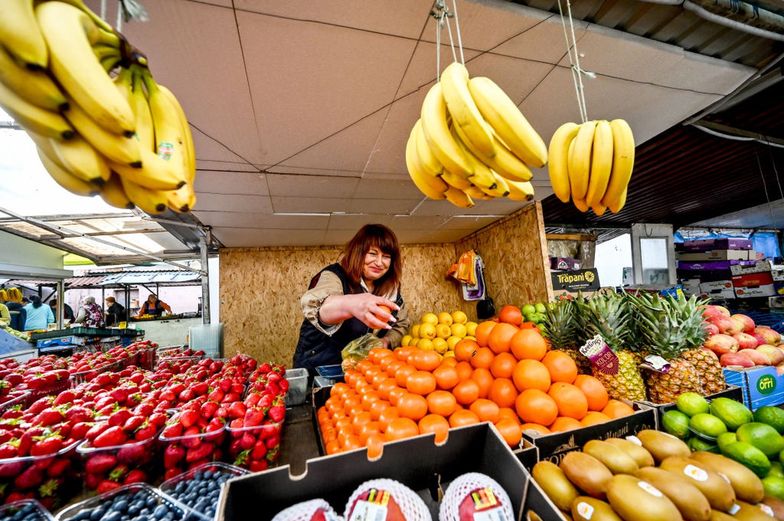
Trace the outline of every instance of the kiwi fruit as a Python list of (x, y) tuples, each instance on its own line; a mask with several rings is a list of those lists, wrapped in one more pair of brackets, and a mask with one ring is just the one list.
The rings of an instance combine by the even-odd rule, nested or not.
[(558, 466), (548, 461), (543, 461), (538, 463), (533, 467), (532, 472), (533, 477), (546, 494), (559, 509), (566, 511), (570, 511), (573, 500), (580, 494), (564, 473)]
[(607, 495), (609, 503), (618, 515), (626, 521), (683, 521), (679, 510), (671, 500), (654, 486), (633, 476), (620, 474), (613, 477), (607, 485)]
[(571, 506), (571, 513), (574, 521), (622, 521), (609, 504), (601, 500), (585, 496), (578, 496), (573, 502)]
[(709, 521), (736, 521), (734, 517), (724, 512), (716, 510), (711, 510), (711, 516)]
[(578, 488), (590, 496), (601, 499), (605, 497), (606, 489), (607, 484), (613, 476), (609, 469), (600, 461), (591, 455), (582, 452), (577, 451), (567, 453), (562, 460), (560, 464), (560, 468), (571, 482)]
[(604, 441), (621, 449), (634, 459), (640, 468), (648, 466), (653, 466), (655, 463), (652, 454), (641, 446), (629, 440), (620, 438), (609, 438)]
[(762, 482), (756, 474), (743, 465), (727, 457), (709, 452), (700, 451), (692, 454), (690, 458), (699, 462), (709, 469), (727, 477), (734, 490), (738, 499), (749, 503), (756, 504), (762, 501), (765, 495)]
[(733, 515), (734, 519), (742, 521), (771, 521), (775, 518), (764, 511), (759, 505), (755, 505), (739, 500), (736, 504), (741, 508)]
[(593, 456), (603, 463), (614, 474), (632, 474), (640, 468), (635, 460), (621, 449), (606, 442), (598, 440), (591, 440), (585, 444), (582, 451)]
[(661, 462), (660, 468), (677, 475), (689, 478), (691, 483), (697, 487), (708, 500), (712, 508), (728, 513), (735, 503), (735, 493), (729, 481), (714, 472), (698, 461), (681, 457), (669, 457)]
[(761, 503), (767, 505), (773, 513), (775, 518), (779, 520), (784, 520), (784, 501), (774, 497), (770, 496), (766, 496)]
[(685, 442), (667, 433), (653, 430), (642, 430), (635, 435), (641, 441), (643, 446), (653, 457), (658, 464), (667, 458), (675, 456), (686, 458), (690, 456), (691, 451)]
[(711, 507), (707, 499), (698, 488), (689, 482), (688, 478), (678, 476), (664, 470), (653, 467), (645, 467), (637, 471), (634, 476), (654, 486), (670, 499), (679, 510), (686, 521), (709, 521), (711, 513)]

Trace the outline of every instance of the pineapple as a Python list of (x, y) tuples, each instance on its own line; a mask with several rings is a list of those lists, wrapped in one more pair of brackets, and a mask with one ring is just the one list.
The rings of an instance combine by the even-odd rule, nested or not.
[[(646, 379), (650, 400), (656, 403), (673, 403), (681, 393), (691, 391), (703, 394), (705, 386), (716, 387), (716, 372), (710, 357), (699, 352), (699, 348), (705, 339), (706, 333), (703, 326), (703, 318), (697, 307), (702, 303), (694, 297), (686, 298), (663, 297), (653, 294), (642, 294), (635, 297), (630, 297), (642, 346), (652, 354), (660, 356), (669, 362), (671, 368), (665, 373), (651, 371), (647, 373)], [(719, 365), (719, 373), (723, 387), (723, 376)], [(717, 366), (719, 361), (713, 356)]]
[(543, 325), (543, 334), (549, 341), (553, 349), (563, 351), (574, 360), (578, 368), (578, 374), (591, 374), (591, 365), (589, 360), (578, 351), (577, 326), (575, 318), (575, 305), (571, 300), (566, 299), (548, 304)]
[(704, 347), (698, 347), (684, 352), (681, 357), (690, 362), (694, 365), (701, 377), (702, 390), (702, 394), (708, 395), (720, 392), (726, 388), (726, 384), (723, 369), (716, 354), (710, 350)]
[(613, 375), (605, 373), (594, 368), (592, 374), (603, 383), (612, 398), (631, 400), (646, 400), (646, 390), (639, 367), (639, 361), (632, 347), (632, 333), (629, 306), (625, 298), (614, 293), (603, 295), (595, 295), (588, 300), (580, 296), (575, 302), (577, 309), (577, 319), (583, 339), (589, 339), (599, 333), (618, 358), (619, 366), (618, 372)]

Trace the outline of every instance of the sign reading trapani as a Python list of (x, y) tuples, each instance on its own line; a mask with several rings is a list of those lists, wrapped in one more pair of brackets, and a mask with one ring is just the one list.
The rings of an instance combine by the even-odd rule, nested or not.
[(591, 291), (598, 290), (600, 286), (598, 272), (594, 267), (590, 269), (586, 269), (555, 272), (551, 274), (553, 285), (553, 290), (557, 291), (562, 290), (571, 292), (582, 291)]

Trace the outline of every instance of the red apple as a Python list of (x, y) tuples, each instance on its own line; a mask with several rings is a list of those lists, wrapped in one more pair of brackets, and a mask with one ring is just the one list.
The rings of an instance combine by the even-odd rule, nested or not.
[(709, 337), (720, 333), (718, 326), (712, 323), (708, 322), (704, 323), (704, 327)]
[(765, 354), (754, 349), (743, 349), (739, 351), (738, 350), (738, 354), (745, 355), (749, 357), (753, 361), (755, 365), (770, 365), (770, 360)]
[(720, 356), (726, 353), (737, 352), (739, 348), (738, 342), (734, 337), (723, 334), (717, 334), (707, 339), (704, 346)]
[(746, 349), (752, 349), (756, 348), (759, 344), (758, 340), (754, 336), (744, 333), (737, 333), (732, 335), (738, 342), (739, 347), (741, 350)]
[(703, 308), (703, 315), (706, 319), (710, 319), (719, 316), (723, 316), (730, 317), (730, 313), (728, 309), (722, 306), (712, 305), (708, 305)]
[(757, 347), (756, 351), (764, 354), (769, 360), (769, 365), (777, 365), (784, 362), (784, 351), (782, 351), (778, 348), (774, 346), (764, 344)]
[(744, 325), (743, 332), (749, 334), (753, 333), (755, 328), (755, 324), (753, 320), (749, 316), (742, 314), (735, 314), (731, 316), (731, 318), (742, 321)]
[(742, 332), (743, 327), (742, 323), (731, 318), (721, 315), (712, 318), (708, 321), (719, 327), (720, 333), (725, 334), (732, 335), (736, 333)]
[(763, 337), (765, 341), (761, 343), (773, 345), (778, 345), (781, 341), (781, 335), (777, 332), (769, 327), (765, 326), (757, 326), (755, 329), (755, 335), (758, 334)]
[(726, 353), (720, 356), (720, 362), (723, 367), (731, 366), (750, 367), (754, 367), (755, 365), (751, 358), (746, 354), (742, 354), (739, 352), (735, 353)]

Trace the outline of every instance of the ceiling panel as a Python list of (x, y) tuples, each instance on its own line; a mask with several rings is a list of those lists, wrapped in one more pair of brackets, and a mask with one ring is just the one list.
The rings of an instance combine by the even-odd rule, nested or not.
[(350, 201), (345, 199), (322, 198), (316, 197), (285, 197), (277, 196), (272, 198), (272, 205), (276, 213), (320, 213), (343, 212), (348, 212)]
[(358, 198), (406, 199), (421, 199), (423, 195), (410, 180), (406, 174), (404, 178), (394, 180), (372, 179), (363, 178), (358, 182), (354, 196)]
[(212, 230), (226, 247), (253, 247), (276, 246), (304, 246), (325, 244), (325, 230), (265, 230), (246, 228), (218, 228)]
[[(198, 195), (195, 211), (218, 211), (225, 212), (228, 208), (232, 212), (255, 212), (272, 213), (272, 208), (269, 197), (265, 195), (257, 195), (235, 194), (227, 195), (221, 194), (203, 193)], [(210, 224), (208, 220), (206, 224)]]
[(253, 165), (240, 160), (197, 160), (197, 170), (202, 171), (212, 171), (235, 172), (246, 172), (259, 174), (264, 167), (263, 165)]
[(693, 226), (722, 227), (745, 228), (773, 228), (780, 229), (784, 228), (784, 199), (779, 199), (772, 202), (756, 206), (743, 210), (722, 215), (694, 223)]
[(268, 195), (267, 186), (264, 178), (264, 174), (241, 172), (227, 172), (199, 171), (196, 178), (195, 187), (198, 194), (224, 194), (228, 195), (233, 194), (244, 195), (249, 194), (264, 195)]
[(467, 215), (489, 215), (502, 216), (510, 213), (524, 206), (526, 203), (510, 201), (506, 199), (497, 199), (486, 201), (477, 201), (475, 206), (471, 208), (458, 208), (445, 201), (424, 200), (412, 214), (416, 216), (444, 216)]
[[(493, 52), (525, 59), (553, 64), (558, 63), (566, 54), (566, 44), (560, 18), (553, 14), (525, 7), (524, 15), (537, 22), (530, 29), (495, 48)], [(578, 44), (586, 29), (587, 24), (575, 19), (574, 28)]]
[(359, 181), (355, 178), (339, 178), (323, 176), (268, 174), (267, 178), (270, 194), (274, 196), (295, 197), (350, 198), (353, 194)]
[(328, 215), (315, 215), (311, 216), (297, 215), (280, 215), (256, 212), (196, 212), (197, 217), (208, 219), (214, 227), (229, 228), (258, 229), (307, 229), (311, 230), (326, 229), (329, 219)]
[(362, 213), (399, 214), (406, 214), (411, 212), (417, 205), (422, 200), (422, 196), (412, 199), (387, 199), (371, 198), (367, 199), (361, 198), (355, 198), (350, 201), (348, 206), (349, 212)]
[(450, 218), (441, 225), (438, 229), (459, 230), (476, 230), (488, 225), (497, 220), (497, 217), (482, 217), (468, 216), (462, 215), (464, 216), (455, 216)]
[[(417, 46), (404, 74), (397, 97), (403, 96), (419, 89), (424, 86), (430, 86), (435, 80), (437, 59), (436, 52), (437, 46), (433, 43), (420, 41)], [(441, 43), (441, 70), (448, 64), (454, 60), (453, 55), (450, 45)], [(464, 58), (468, 60), (479, 55), (478, 51), (468, 49), (464, 49)]]
[(466, 65), (471, 77), (480, 76), (485, 76), (489, 77), (504, 90), (507, 95), (518, 105), (549, 73), (553, 69), (553, 65), (515, 58), (490, 54), (484, 54), (469, 62)]

